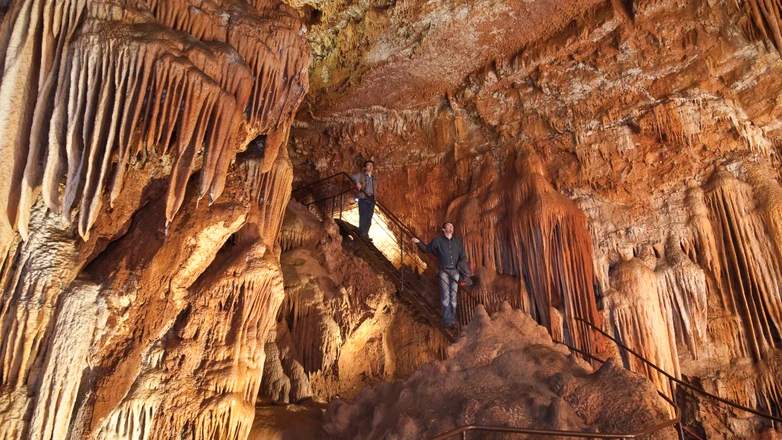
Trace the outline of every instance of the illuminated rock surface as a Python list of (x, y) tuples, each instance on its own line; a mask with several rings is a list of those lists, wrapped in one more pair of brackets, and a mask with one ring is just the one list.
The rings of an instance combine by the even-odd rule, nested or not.
[[(9, 3), (0, 31), (0, 98), (4, 109), (0, 119), (0, 212), (3, 293), (0, 314), (0, 438), (29, 439), (101, 438), (153, 439), (190, 438), (246, 438), (252, 425), (264, 361), (263, 341), (284, 295), (276, 240), (294, 173), (282, 144), (296, 109), (307, 90), (308, 49), (300, 37), (302, 26), (294, 10), (280, 3), (252, 4), (243, 1), (205, 2), (203, 14), (193, 10), (189, 2), (157, 4), (127, 1), (60, 1), (22, 0)], [(190, 14), (190, 21), (176, 19), (177, 14)], [(259, 136), (264, 148), (249, 142)]]
[(279, 311), (275, 333), (267, 341), (267, 356), (261, 395), (282, 402), (297, 402), (310, 397), (326, 402), (335, 396), (352, 397), (365, 386), (406, 376), (428, 361), (441, 358), (447, 343), (445, 338), (398, 298), (393, 284), (375, 272), (373, 268), (357, 254), (355, 247), (348, 242), (344, 247), (336, 224), (328, 218), (322, 222), (299, 203), (292, 202), (288, 205), (281, 234), (282, 253), (281, 262), (285, 291), (285, 297)]
[[(480, 23), (478, 10), (455, 2), (356, 11), (351, 22), (326, 5), (308, 38), (317, 40), (310, 72), (313, 89), (292, 130), (291, 157), (299, 180), (308, 181), (340, 169), (354, 170), (362, 158), (372, 157), (385, 186), (382, 201), (427, 241), (438, 234), (441, 221), (453, 221), (482, 280), (477, 295), (493, 311), (503, 299), (528, 312), (556, 336), (583, 347), (588, 340), (593, 351), (613, 352), (605, 341), (587, 339), (572, 317), (588, 318), (670, 372), (725, 398), (773, 414), (782, 404), (778, 371), (782, 296), (780, 290), (779, 162), (782, 61), (779, 54), (779, 6), (766, 1), (660, 1), (572, 2), (549, 15), (545, 30), (535, 18), (545, 2), (524, 2), (518, 31), (497, 17), (492, 38), (475, 31), (461, 39), (448, 35), (452, 25), (462, 19)], [(702, 402), (690, 406), (690, 426), (713, 438), (753, 437), (772, 425), (745, 414)], [(666, 381), (631, 358), (628, 363), (666, 390)], [(402, 18), (427, 17), (433, 9), (455, 12), (406, 26)], [(515, 7), (493, 2), (480, 2), (487, 15)], [(441, 53), (450, 72), (443, 75), (428, 62)], [(468, 62), (450, 53), (468, 46), (474, 49)], [(409, 84), (416, 84), (415, 92), (398, 96)], [(381, 52), (388, 56), (380, 64), (375, 57)], [(329, 31), (338, 38), (321, 38)]]

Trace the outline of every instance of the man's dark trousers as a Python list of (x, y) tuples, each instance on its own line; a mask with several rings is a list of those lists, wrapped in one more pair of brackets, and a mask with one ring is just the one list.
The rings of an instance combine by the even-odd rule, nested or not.
[(375, 202), (374, 197), (367, 197), (358, 200), (359, 212), (359, 233), (363, 235), (367, 235), (371, 224), (375, 206)]

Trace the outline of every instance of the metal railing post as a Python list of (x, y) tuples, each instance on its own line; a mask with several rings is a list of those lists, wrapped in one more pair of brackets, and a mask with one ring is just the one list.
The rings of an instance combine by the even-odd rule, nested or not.
[[(675, 385), (674, 381), (669, 377), (668, 379), (669, 387), (671, 393), (671, 397), (674, 403), (678, 406), (677, 397), (675, 389), (674, 390)], [(685, 440), (682, 420), (680, 419), (676, 426), (679, 437), (680, 440)]]
[(404, 293), (404, 243), (403, 232), (401, 228), (399, 228), (399, 233), (398, 238), (400, 249), (400, 288)]
[[(585, 334), (586, 339), (587, 351), (590, 355), (593, 355), (594, 353), (591, 346), (591, 333), (590, 329), (586, 324), (582, 323), (586, 331)], [(592, 359), (590, 357), (590, 364), (594, 369), (594, 364)]]

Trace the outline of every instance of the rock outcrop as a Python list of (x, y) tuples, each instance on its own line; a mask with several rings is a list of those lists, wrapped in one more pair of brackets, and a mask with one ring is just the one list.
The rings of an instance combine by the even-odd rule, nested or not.
[[(610, 361), (593, 373), (590, 366), (571, 354), (567, 347), (553, 342), (547, 331), (523, 311), (514, 310), (506, 302), (502, 309), (490, 316), (479, 306), (471, 323), (467, 326), (457, 342), (448, 348), (448, 359), (429, 363), (406, 379), (364, 389), (352, 400), (337, 399), (331, 402), (324, 418), (322, 438), (346, 439), (413, 438), (430, 438), (463, 425), (474, 424), (607, 433), (633, 432), (670, 420), (671, 407), (659, 396), (650, 382), (641, 376), (630, 372)], [(652, 438), (676, 438), (675, 430), (671, 427), (653, 434)]]
[[(433, 238), (444, 220), (454, 221), (477, 271), (491, 286), (480, 286), (477, 298), (491, 308), (503, 299), (530, 313), (557, 336), (594, 352), (613, 353), (610, 344), (589, 339), (573, 318), (592, 321), (668, 371), (735, 402), (778, 415), (780, 381), (772, 378), (780, 348), (780, 246), (778, 202), (782, 102), (776, 98), (782, 90), (778, 31), (779, 7), (764, 1), (659, 1), (645, 2), (576, 2), (548, 15), (549, 28), (537, 28), (538, 2), (520, 5), (534, 23), (516, 28), (496, 19), (493, 40), (478, 32), (470, 33), (470, 44), (481, 48), (473, 58), (452, 71), (468, 71), (449, 84), (428, 61), (428, 53), (444, 53), (461, 44), (440, 41), (453, 23), (463, 18), (490, 20), (495, 6), (461, 11), (449, 1), (439, 5), (444, 16), (418, 28), (403, 25), (398, 7), (355, 14), (353, 21), (341, 28), (338, 11), (325, 7), (310, 36), (335, 31), (339, 37), (322, 41), (347, 50), (343, 60), (316, 55), (311, 71), (315, 90), (292, 130), (291, 157), (300, 179), (309, 180), (337, 169), (353, 170), (360, 158), (372, 157), (388, 191), (380, 195), (384, 203), (424, 239)], [(713, 413), (721, 429), (707, 428), (708, 417), (696, 417), (696, 428), (723, 437), (752, 437), (772, 424), (716, 404), (690, 402), (693, 414)], [(375, 78), (389, 78), (387, 84), (403, 83), (397, 69), (416, 59), (414, 84), (427, 84), (404, 99), (393, 93), (371, 93)], [(635, 370), (647, 374), (666, 393), (667, 381), (632, 358), (627, 361)], [(388, 64), (378, 65), (370, 55), (386, 49)], [(427, 8), (410, 7), (409, 17), (427, 15)], [(520, 156), (536, 157), (536, 162), (520, 162)], [(488, 42), (504, 41), (502, 48), (493, 48)], [(338, 71), (336, 78), (321, 74)]]
[[(377, 197), (422, 239), (432, 239), (445, 219), (455, 223), (481, 283), (462, 300), (461, 319), (490, 322), (472, 306), (498, 311), (504, 301), (534, 318), (555, 338), (608, 358), (617, 350), (578, 320), (600, 327), (676, 376), (741, 404), (779, 415), (782, 404), (782, 221), (779, 158), (782, 141), (782, 39), (780, 5), (770, 0), (387, 1), (383, 0), (0, 0), (0, 438), (65, 439), (247, 438), (260, 394), (281, 401), (353, 395), (363, 386), (409, 374), (441, 349), (435, 334), (394, 303), (391, 287), (342, 246), (333, 224), (299, 214), (282, 226), (292, 184), (355, 169), (363, 159), (373, 158), (382, 183)], [(592, 376), (567, 361), (554, 363), (565, 374), (536, 405), (573, 426), (608, 428), (590, 412), (607, 402), (570, 394), (607, 374), (624, 374), (611, 364)], [(692, 429), (711, 438), (753, 437), (769, 431), (770, 422), (690, 397), (684, 410)], [(331, 414), (327, 427), (347, 436), (339, 421), (368, 414), (361, 402)], [(448, 426), (477, 415), (493, 421), (503, 418), (480, 404), (463, 404)], [(421, 422), (417, 414), (391, 427), (401, 436), (444, 428)], [(625, 362), (670, 395), (666, 380), (633, 357)], [(358, 395), (358, 402), (390, 397), (400, 382)], [(385, 430), (395, 408), (387, 404), (370, 429)], [(470, 347), (461, 347), (447, 365), (466, 366)], [(531, 422), (523, 411), (507, 415)]]

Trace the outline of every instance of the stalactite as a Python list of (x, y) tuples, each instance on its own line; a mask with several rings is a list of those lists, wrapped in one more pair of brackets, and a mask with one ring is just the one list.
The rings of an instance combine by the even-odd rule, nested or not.
[(682, 239), (681, 248), (691, 261), (695, 262), (703, 269), (706, 276), (707, 302), (711, 311), (707, 323), (707, 333), (711, 341), (724, 347), (735, 357), (745, 357), (750, 355), (749, 349), (745, 339), (743, 326), (737, 312), (735, 300), (729, 289), (724, 284), (723, 268), (721, 264), (718, 239), (709, 217), (709, 209), (706, 205), (704, 190), (694, 181), (689, 181), (685, 203), (689, 209), (688, 232)]
[[(9, 410), (0, 412), (0, 437), (21, 438), (25, 419), (35, 412), (37, 420), (47, 424), (45, 429), (59, 430), (62, 419), (70, 411), (73, 400), (69, 401), (70, 393), (77, 388), (80, 375), (74, 373), (73, 358), (50, 346), (53, 338), (62, 343), (67, 331), (58, 315), (65, 312), (72, 319), (80, 293), (75, 288), (63, 301), (63, 294), (73, 275), (76, 247), (65, 240), (62, 233), (52, 226), (49, 230), (26, 242), (17, 241), (6, 258), (10, 263), (3, 267), (2, 280), (3, 290), (0, 316), (0, 397), (7, 402)], [(50, 396), (60, 392), (43, 384), (43, 377), (55, 380), (63, 389), (63, 402), (56, 408), (49, 407), (45, 398), (38, 401), (31, 397), (32, 391), (44, 385), (43, 395)], [(57, 223), (54, 218), (38, 211), (35, 221), (44, 228)], [(74, 353), (79, 353), (83, 347), (72, 340)], [(83, 304), (85, 321), (89, 316), (89, 304)], [(78, 328), (85, 331), (91, 323), (85, 322)], [(40, 412), (50, 408), (51, 414), (45, 416)], [(56, 362), (62, 362), (61, 368), (57, 367)]]
[[(645, 131), (652, 131), (663, 140), (668, 142), (672, 142), (692, 147), (697, 140), (701, 132), (702, 118), (701, 104), (700, 100), (678, 99), (674, 99), (660, 104), (653, 107), (648, 124), (652, 125), (650, 128), (642, 127)], [(646, 125), (646, 120), (642, 125)]]
[[(0, 99), (9, 110), (0, 114), (0, 246), (4, 287), (0, 312), (0, 395), (5, 403), (0, 411), (0, 438), (64, 438), (77, 432), (85, 437), (141, 439), (196, 438), (245, 438), (249, 432), (263, 367), (262, 342), (283, 296), (275, 243), (293, 175), (284, 147), (292, 117), (306, 90), (309, 54), (298, 17), (286, 6), (270, 5), (253, 11), (243, 0), (221, 2), (236, 8), (233, 28), (218, 36), (192, 28), (205, 43), (180, 30), (161, 25), (145, 3), (120, 0), (110, 2), (15, 0), (0, 28)], [(227, 172), (238, 151), (259, 134), (271, 139), (247, 189)], [(223, 245), (246, 221), (255, 239), (247, 252), (218, 254), (234, 262), (207, 276), (202, 274)], [(177, 217), (193, 172), (201, 169), (196, 196), (215, 201), (225, 189), (232, 196), (213, 205), (206, 214), (188, 194), (188, 216)], [(101, 279), (101, 288), (69, 284), (96, 254), (101, 253), (83, 279)], [(168, 2), (167, 7), (188, 14), (196, 11), (190, 2)], [(176, 334), (187, 317), (198, 316), (186, 335)], [(73, 224), (63, 224), (45, 211), (44, 204)], [(109, 324), (97, 341), (91, 337), (108, 316)], [(107, 217), (94, 237), (89, 234), (101, 214)], [(169, 236), (161, 235), (163, 210)], [(214, 19), (223, 26), (224, 14), (215, 12)], [(162, 196), (161, 179), (167, 179), (167, 193)], [(136, 204), (126, 201), (128, 191), (136, 196)], [(116, 240), (112, 249), (103, 250), (107, 242)], [(204, 1), (203, 8), (221, 6)], [(140, 208), (155, 206), (157, 214)]]
[[(194, 439), (205, 440), (214, 438), (245, 439), (249, 433), (255, 413), (254, 404), (259, 392), (264, 362), (263, 340), (274, 323), (274, 314), (269, 312), (277, 309), (283, 297), (283, 287), (277, 263), (267, 256), (264, 260), (235, 264), (247, 267), (242, 275), (232, 279), (221, 278), (217, 286), (209, 286), (210, 294), (200, 293), (201, 286), (195, 286), (196, 295), (208, 295), (215, 300), (224, 301), (222, 313), (226, 319), (217, 321), (225, 324), (213, 326), (205, 353), (209, 353), (205, 372), (197, 372), (202, 378), (201, 388), (204, 393), (205, 408), (201, 409), (199, 415), (194, 422)], [(204, 326), (204, 322), (198, 322), (196, 329)], [(186, 329), (187, 333), (192, 334), (193, 329)], [(215, 350), (219, 353), (218, 357), (213, 357)]]
[(243, 165), (250, 196), (260, 207), (260, 221), (259, 226), (262, 237), (278, 237), (281, 228), (284, 215), (290, 196), (293, 177), (293, 170), (288, 157), (287, 150), (283, 149), (276, 157), (274, 164), (267, 172), (263, 170), (264, 162), (256, 161), (247, 161)]
[[(279, 310), (278, 321), (287, 323), (292, 340), (293, 346), (297, 347), (299, 358), (306, 374), (310, 374), (331, 368), (339, 357), (342, 343), (342, 336), (339, 328), (326, 309), (324, 295), (318, 283), (318, 274), (308, 275), (294, 272), (286, 273), (285, 298)], [(290, 258), (307, 258), (303, 255), (294, 255)], [(295, 270), (295, 266), (286, 270)]]
[[(145, 357), (141, 370), (125, 398), (104, 418), (97, 438), (150, 439), (166, 439), (185, 435), (189, 438), (206, 440), (215, 438), (244, 439), (248, 435), (254, 415), (254, 404), (259, 392), (265, 359), (263, 342), (274, 322), (274, 312), (279, 306), (283, 296), (283, 288), (279, 265), (274, 254), (266, 251), (266, 247), (260, 239), (234, 254), (225, 254), (213, 263), (185, 295), (191, 306), (183, 311), (178, 323), (160, 340), (153, 344)], [(190, 383), (190, 387), (182, 390), (181, 383)]]
[(692, 180), (686, 194), (686, 203), (689, 209), (688, 236), (683, 237), (682, 248), (687, 255), (689, 259), (699, 264), (713, 279), (715, 284), (712, 288), (718, 296), (720, 309), (735, 310), (735, 306), (731, 307), (733, 303), (728, 293), (721, 284), (723, 279), (721, 266), (718, 257), (718, 241), (713, 227), (709, 218), (709, 210), (705, 203), (703, 190)]
[(320, 242), (324, 234), (323, 226), (318, 218), (309, 211), (305, 206), (292, 199), (291, 199), (286, 207), (282, 225), (279, 237), (281, 252), (285, 252), (292, 249), (302, 247), (309, 249), (314, 249), (316, 245)]
[[(566, 197), (555, 190), (548, 181), (541, 160), (532, 153), (522, 149), (517, 155), (514, 167), (500, 177), (488, 162), (476, 177), (470, 194), (453, 202), (447, 217), (456, 219), (456, 225), (463, 234), (467, 253), (471, 261), (500, 273), (516, 276), (525, 284), (518, 289), (518, 297), (523, 299), (514, 302), (527, 311), (554, 334), (582, 349), (590, 347), (597, 353), (606, 349), (604, 341), (587, 330), (573, 318), (580, 317), (602, 328), (602, 316), (597, 310), (594, 288), (591, 236), (587, 228), (587, 217)], [(552, 319), (552, 309), (556, 309), (562, 319)]]
[(776, 251), (769, 242), (765, 227), (756, 208), (751, 188), (722, 169), (714, 174), (707, 185), (706, 200), (710, 210), (711, 222), (718, 240), (719, 258), (723, 276), (722, 283), (732, 295), (738, 315), (743, 322), (745, 342), (751, 355), (756, 359), (762, 359), (769, 350), (777, 345), (776, 337), (782, 330), (782, 305), (779, 288), (782, 277), (776, 261)]
[[(638, 259), (618, 263), (610, 273), (611, 288), (604, 297), (605, 305), (611, 324), (622, 343), (640, 354), (645, 358), (676, 377), (680, 376), (679, 363), (673, 325), (670, 314), (664, 314), (663, 298), (659, 296), (658, 276)], [(650, 378), (659, 390), (671, 396), (671, 391), (668, 379), (628, 352), (626, 360), (633, 371), (641, 373)]]
[[(292, 117), (307, 89), (308, 50), (300, 36), (298, 18), (285, 6), (254, 11), (242, 2), (233, 3), (235, 18), (229, 28), (216, 15), (192, 13), (190, 2), (150, 2), (159, 17), (176, 23), (163, 23), (214, 41), (204, 44), (187, 35), (157, 25), (147, 9), (74, 0), (58, 5), (40, 0), (17, 1), (10, 12), (12, 26), (3, 26), (0, 47), (7, 47), (10, 41), (24, 41), (11, 47), (0, 65), (3, 72), (0, 94), (4, 102), (24, 103), (0, 118), (3, 181), (0, 205), (6, 206), (10, 216), (0, 218), (4, 246), (16, 227), (26, 239), (28, 232), (29, 210), (40, 192), (49, 207), (70, 220), (78, 206), (78, 231), (85, 239), (101, 208), (104, 185), (110, 180), (110, 201), (114, 201), (121, 189), (127, 164), (168, 153), (172, 159), (166, 218), (170, 221), (179, 209), (192, 168), (202, 166), (199, 194), (213, 201), (221, 194), (229, 163), (240, 144), (247, 142), (240, 135), (254, 137), (256, 133), (269, 133), (264, 171), (271, 169), (280, 145), (285, 142)], [(64, 195), (58, 189), (63, 177), (67, 180)], [(287, 46), (283, 54), (269, 49)], [(181, 17), (192, 17), (190, 25)], [(196, 160), (203, 150), (203, 162)], [(38, 78), (37, 90), (32, 84)]]
[(777, 173), (767, 164), (765, 165), (750, 165), (747, 174), (746, 179), (752, 188), (757, 205), (758, 210), (771, 240), (770, 240), (778, 256), (782, 257), (782, 186), (772, 177)]
[(479, 281), (476, 287), (462, 290), (458, 298), (457, 313), (461, 324), (467, 324), (475, 317), (475, 308), (481, 304), (488, 312), (492, 313), (499, 310), (503, 303), (509, 303), (513, 308), (527, 312), (529, 308), (529, 295), (524, 284), (519, 282), (518, 278), (505, 274), (499, 274), (492, 270), (485, 268), (476, 268), (475, 277)]
[[(234, 47), (247, 62), (255, 79), (248, 104), (243, 110), (247, 113), (249, 125), (258, 133), (269, 133), (267, 161), (264, 165), (264, 171), (268, 171), (275, 159), (278, 148), (286, 141), (293, 114), (303, 98), (308, 86), (307, 71), (309, 60), (306, 43), (299, 37), (303, 30), (301, 22), (293, 9), (282, 3), (276, 5), (258, 2), (252, 7), (241, 2), (202, 3), (197, 6), (186, 0), (146, 0), (156, 18), (165, 25), (174, 29), (187, 32), (200, 39), (224, 41)], [(286, 47), (284, 52), (276, 52), (270, 48)]]
[(679, 241), (672, 236), (666, 243), (665, 252), (665, 265), (657, 269), (659, 293), (662, 305), (662, 310), (665, 316), (670, 316), (673, 323), (677, 343), (686, 346), (693, 358), (698, 359), (703, 346), (707, 341), (707, 291), (705, 273), (684, 254), (680, 247)]
[(39, 381), (40, 386), (37, 391), (35, 408), (32, 415), (27, 438), (31, 440), (44, 440), (66, 438), (68, 433), (77, 395), (84, 371), (83, 360), (89, 355), (96, 327), (105, 324), (104, 304), (98, 298), (98, 285), (84, 283), (72, 286), (63, 302), (52, 333), (51, 349), (44, 360), (43, 373)]
[(778, 51), (782, 50), (782, 6), (777, 2), (770, 0), (745, 0), (743, 3), (751, 16), (756, 27), (761, 34), (776, 47)]
[[(153, 437), (154, 420), (159, 414), (161, 398), (154, 393), (155, 389), (144, 387), (145, 392), (137, 397), (127, 398), (110, 417), (107, 422), (97, 434), (96, 439), (148, 440)], [(153, 385), (160, 386), (160, 382)]]

